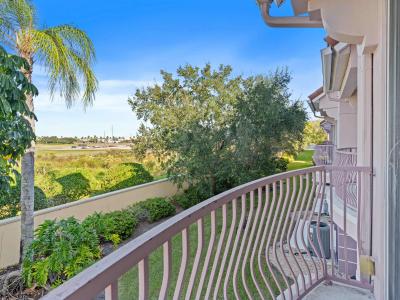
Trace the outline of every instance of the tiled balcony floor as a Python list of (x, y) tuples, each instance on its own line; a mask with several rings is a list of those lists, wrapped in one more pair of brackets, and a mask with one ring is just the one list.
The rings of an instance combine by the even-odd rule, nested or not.
[(311, 300), (339, 300), (337, 299), (344, 300), (371, 300), (375, 299), (373, 295), (370, 291), (351, 287), (334, 283), (333, 285), (328, 285), (322, 284), (315, 289), (302, 299)]

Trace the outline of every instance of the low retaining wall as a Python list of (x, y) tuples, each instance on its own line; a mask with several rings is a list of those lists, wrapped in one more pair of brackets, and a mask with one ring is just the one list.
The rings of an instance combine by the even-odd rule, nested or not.
[[(35, 227), (49, 219), (60, 219), (67, 218), (72, 216), (81, 220), (95, 212), (106, 212), (118, 210), (125, 208), (132, 204), (154, 197), (166, 197), (174, 195), (178, 192), (178, 187), (167, 179), (156, 181), (124, 189), (104, 194), (90, 198), (73, 202), (66, 204), (41, 210), (35, 212)], [(4, 268), (8, 266), (19, 263), (20, 243), (20, 217), (14, 217), (0, 221), (0, 268)]]

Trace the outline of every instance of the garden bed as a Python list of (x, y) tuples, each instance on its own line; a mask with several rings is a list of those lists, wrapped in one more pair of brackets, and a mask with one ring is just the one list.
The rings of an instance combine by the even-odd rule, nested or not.
[[(51, 289), (80, 272), (91, 264), (109, 254), (119, 247), (161, 223), (183, 209), (173, 203), (172, 199), (158, 198), (153, 198), (133, 205), (123, 210), (103, 214), (99, 213), (92, 214), (81, 222), (73, 218), (61, 220), (49, 220), (39, 226), (35, 234), (35, 240), (31, 248), (31, 259), (25, 259), (22, 265), (16, 265), (0, 270), (0, 299), (39, 299)], [(62, 257), (63, 250), (70, 254), (68, 258)], [(58, 264), (61, 268), (53, 267)], [(63, 247), (71, 247), (67, 249)]]

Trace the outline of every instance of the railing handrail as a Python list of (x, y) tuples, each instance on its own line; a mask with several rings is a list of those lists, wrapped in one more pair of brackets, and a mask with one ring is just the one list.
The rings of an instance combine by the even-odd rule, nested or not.
[[(231, 200), (253, 190), (261, 185), (266, 185), (291, 176), (302, 175), (312, 171), (322, 171), (324, 166), (317, 166), (309, 168), (302, 169), (276, 174), (253, 181), (236, 187), (212, 197), (196, 205), (185, 210), (146, 232), (108, 255), (85, 270), (63, 284), (63, 289), (59, 289), (56, 295), (53, 291), (42, 299), (68, 299), (68, 296), (80, 292), (75, 296), (84, 297), (86, 290), (93, 292), (93, 282), (96, 278), (96, 287), (103, 285), (99, 292), (109, 284), (111, 278), (117, 278), (125, 273), (152, 251), (156, 249), (170, 238), (198, 220), (202, 217)], [(160, 236), (164, 237), (155, 241), (154, 239)], [(123, 260), (128, 260), (130, 264), (125, 264)], [(115, 271), (117, 262), (119, 266)], [(131, 257), (134, 252), (135, 257)], [(144, 255), (137, 255), (142, 253)]]
[(347, 147), (343, 148), (337, 148), (336, 151), (338, 153), (353, 155), (353, 154), (356, 155), (357, 153), (357, 148), (355, 147)]
[(120, 277), (145, 258), (153, 251), (160, 247), (174, 236), (203, 217), (230, 201), (256, 189), (271, 184), (296, 176), (310, 174), (310, 172), (327, 171), (349, 171), (370, 172), (371, 168), (367, 167), (314, 166), (309, 168), (301, 169), (277, 174), (262, 178), (239, 186), (212, 197), (178, 214), (146, 232), (116, 250), (64, 283), (56, 289), (48, 293), (43, 299), (89, 299), (94, 293), (99, 293), (112, 283), (115, 279)]

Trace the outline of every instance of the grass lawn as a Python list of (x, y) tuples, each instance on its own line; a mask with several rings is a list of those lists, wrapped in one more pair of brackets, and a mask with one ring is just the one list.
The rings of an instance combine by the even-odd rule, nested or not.
[[(158, 299), (158, 293), (161, 287), (163, 272), (163, 252), (161, 246), (149, 256), (149, 299)], [(119, 293), (120, 299), (138, 299), (138, 270), (136, 266), (119, 279)], [(181, 261), (182, 253), (182, 239), (180, 234), (172, 238), (172, 267), (171, 278), (169, 288), (168, 299), (172, 299)], [(181, 298), (185, 298), (185, 293), (188, 288), (188, 284), (194, 262), (198, 243), (197, 232), (197, 224), (194, 224), (189, 227), (189, 259), (183, 283)], [(199, 266), (197, 271), (190, 299), (195, 298), (203, 269), (211, 234), (211, 219), (209, 215), (204, 220), (204, 242)], [(201, 297), (205, 297), (205, 293), (210, 279), (210, 275), (215, 258), (217, 245), (221, 236), (222, 222), (222, 210), (221, 208), (216, 211), (216, 234), (213, 248), (209, 264), (205, 267), (206, 271), (203, 285), (201, 291)], [(233, 255), (234, 243), (232, 242), (227, 250), (228, 259), (226, 260), (225, 267), (218, 293), (216, 299), (224, 299), (223, 293), (226, 273), (230, 258), (234, 255), (236, 262), (236, 257), (240, 257), (240, 262), (245, 255), (247, 246), (249, 242), (241, 240)], [(309, 167), (313, 165), (312, 160), (313, 150), (306, 150), (298, 155), (294, 161), (289, 164), (288, 170), (294, 170)], [(232, 219), (232, 204), (227, 205), (227, 230), (224, 239), (222, 250), (218, 258), (216, 271), (209, 298), (213, 298), (214, 294), (214, 289), (222, 259)], [(251, 277), (250, 264), (246, 262), (244, 272), (244, 277), (251, 293), (254, 299), (258, 299), (259, 295)], [(270, 299), (270, 295), (264, 283), (258, 268), (257, 255), (258, 251), (256, 251), (256, 256), (253, 264), (256, 280), (260, 285), (263, 295)], [(276, 296), (280, 293), (278, 288), (273, 282), (271, 271), (265, 263), (265, 257), (263, 251), (262, 258), (264, 273)], [(248, 299), (242, 279), (242, 265), (240, 264), (237, 277), (237, 281), (238, 293), (241, 299)], [(227, 293), (228, 299), (235, 299), (233, 284), (234, 263), (227, 281)], [(237, 223), (234, 232), (233, 239), (240, 232), (238, 224), (241, 214), (240, 201), (238, 201)], [(275, 270), (274, 272), (280, 282), (281, 287), (286, 287), (281, 274)], [(285, 215), (289, 208), (285, 209), (274, 207), (269, 208), (274, 210), (279, 209), (281, 214)], [(255, 245), (249, 245), (248, 259), (251, 257), (251, 253)], [(282, 230), (276, 227), (268, 230), (273, 230), (273, 235)], [(255, 209), (258, 203), (257, 197), (255, 197)], [(243, 251), (239, 255), (239, 249), (242, 245)], [(297, 190), (295, 199), (298, 199), (299, 190)], [(249, 204), (247, 208), (246, 214), (248, 214)], [(265, 197), (264, 191), (262, 196)]]
[[(161, 286), (163, 274), (163, 251), (161, 246), (149, 256), (149, 299), (158, 299), (158, 294)], [(119, 299), (125, 300), (132, 299), (138, 299), (138, 268), (136, 266), (119, 279)], [(172, 238), (172, 268), (171, 277), (167, 299), (172, 299), (179, 272), (182, 254), (182, 239), (180, 233)], [(188, 289), (188, 285), (198, 246), (197, 224), (194, 224), (189, 227), (189, 254), (188, 263), (182, 287), (181, 299), (185, 299), (185, 294)], [(203, 248), (190, 299), (195, 299), (203, 269), (211, 234), (211, 217), (209, 215), (203, 219), (204, 237)], [(201, 290), (201, 297), (204, 298), (209, 280), (217, 249), (217, 245), (221, 236), (222, 222), (222, 208), (216, 210), (216, 234), (213, 248), (208, 266), (205, 270), (205, 274), (204, 283)], [(233, 251), (235, 237), (240, 231), (243, 236), (243, 230), (238, 230), (239, 219), (241, 215), (240, 202), (238, 199), (237, 219), (232, 241), (229, 249), (226, 249), (227, 253), (227, 258), (222, 276), (217, 299), (224, 299), (223, 294), (226, 271), (228, 267)], [(233, 284), (233, 274), (235, 267), (236, 257), (244, 257), (247, 246), (242, 240), (237, 245), (233, 262), (227, 282), (227, 293), (228, 299), (235, 299)], [(232, 204), (227, 205), (227, 226), (222, 249), (217, 262), (217, 266), (209, 298), (213, 298), (215, 283), (218, 277), (220, 267), (222, 260), (229, 231), (231, 227), (232, 215)], [(265, 286), (258, 268), (257, 257), (257, 251), (256, 251), (253, 265), (257, 282), (259, 283), (264, 295), (269, 296), (269, 292)], [(237, 276), (237, 290), (242, 300), (247, 298), (242, 279), (242, 266), (239, 265)], [(251, 278), (250, 265), (247, 263), (244, 271), (247, 284), (254, 297), (258, 296), (256, 288)], [(264, 253), (262, 257), (264, 273), (277, 296), (280, 290), (276, 286), (272, 284), (273, 280), (271, 275), (265, 263)], [(249, 247), (248, 259), (250, 258), (253, 247)], [(239, 253), (241, 245), (243, 248), (240, 256)], [(257, 205), (257, 199), (255, 199), (255, 209)], [(247, 203), (247, 215), (249, 206)], [(275, 273), (281, 280), (279, 274)]]
[(311, 167), (313, 166), (313, 162), (312, 158), (314, 151), (312, 150), (304, 150), (304, 151), (298, 154), (294, 161), (290, 162), (288, 165), (288, 171), (289, 171)]

